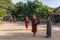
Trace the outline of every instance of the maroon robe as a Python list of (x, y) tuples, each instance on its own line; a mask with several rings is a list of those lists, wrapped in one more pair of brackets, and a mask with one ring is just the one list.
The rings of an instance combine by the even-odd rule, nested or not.
[(16, 23), (16, 18), (15, 19), (14, 17), (13, 22)]
[(29, 19), (25, 18), (25, 27), (28, 28), (29, 24)]
[(13, 20), (11, 16), (9, 20), (11, 23)]
[(12, 22), (12, 19), (10, 19), (10, 22)]
[(37, 32), (37, 24), (35, 23), (36, 21), (34, 18), (32, 21), (32, 32), (35, 33)]

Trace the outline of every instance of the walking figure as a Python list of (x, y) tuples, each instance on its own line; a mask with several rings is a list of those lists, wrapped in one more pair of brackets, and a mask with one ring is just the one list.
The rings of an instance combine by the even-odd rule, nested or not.
[(12, 16), (11, 18), (10, 16), (9, 21), (12, 22), (13, 20)]
[(32, 20), (32, 27), (33, 37), (35, 37), (37, 30), (37, 26), (36, 17), (37, 16), (33, 15)]
[(51, 36), (52, 31), (51, 33), (52, 30), (52, 21), (51, 14), (50, 14), (48, 9), (46, 9), (46, 15), (47, 27), (47, 34), (46, 32), (47, 36), (45, 37), (50, 38)]
[(29, 20), (28, 16), (26, 16), (25, 21), (25, 25), (26, 31), (28, 28), (29, 24)]
[(13, 22), (16, 23), (16, 17), (14, 17)]

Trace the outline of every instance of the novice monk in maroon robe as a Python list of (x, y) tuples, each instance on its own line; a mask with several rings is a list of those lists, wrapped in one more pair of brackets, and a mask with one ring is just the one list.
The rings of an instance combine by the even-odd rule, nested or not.
[(33, 36), (35, 37), (37, 30), (36, 18), (36, 16), (33, 16), (32, 21), (32, 28)]
[(13, 18), (11, 16), (9, 20), (11, 23), (13, 20)]
[(16, 23), (16, 17), (14, 17), (13, 22)]
[(27, 31), (29, 24), (29, 20), (27, 16), (25, 19), (25, 27)]

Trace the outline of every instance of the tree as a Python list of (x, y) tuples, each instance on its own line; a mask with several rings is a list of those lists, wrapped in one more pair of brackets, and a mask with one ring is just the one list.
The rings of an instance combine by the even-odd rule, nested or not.
[(1, 8), (0, 9), (0, 18), (2, 18), (7, 15), (6, 12), (6, 10)]
[(13, 8), (14, 10), (14, 5), (11, 0), (0, 0), (0, 8), (2, 8), (6, 10), (7, 14), (11, 15), (12, 13)]
[(5, 8), (13, 7), (13, 2), (12, 4), (11, 0), (0, 0), (0, 7)]
[(17, 11), (16, 9), (17, 12), (16, 13), (18, 16), (22, 14), (24, 14), (24, 3), (20, 1), (20, 2), (15, 5), (17, 5), (16, 7)]
[(34, 14), (38, 17), (41, 18), (45, 16), (45, 12), (46, 8), (51, 9), (51, 10), (53, 9), (45, 5), (42, 4), (44, 3), (37, 1), (39, 0), (36, 0), (32, 2), (28, 0), (27, 1), (27, 3), (24, 3), (20, 1), (20, 2), (16, 4), (16, 15), (19, 16), (19, 15), (22, 16), (29, 16), (29, 17)]

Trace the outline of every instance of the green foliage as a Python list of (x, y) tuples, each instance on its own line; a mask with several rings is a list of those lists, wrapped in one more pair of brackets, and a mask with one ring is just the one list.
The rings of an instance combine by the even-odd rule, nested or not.
[(0, 8), (0, 18), (6, 16), (6, 10), (2, 8)]
[(45, 5), (44, 6), (42, 2), (38, 2), (38, 0), (36, 0), (32, 2), (28, 0), (27, 3), (24, 3), (20, 1), (20, 2), (15, 5), (17, 5), (16, 9), (17, 9), (16, 13), (17, 17), (18, 15), (27, 16), (32, 16), (30, 15), (34, 14), (38, 17), (41, 18), (45, 16), (45, 12), (46, 8), (51, 9), (51, 8)]
[(20, 1), (20, 2), (15, 5), (17, 5), (16, 9), (17, 7), (17, 15), (22, 14), (23, 14), (24, 7), (24, 3)]
[(11, 7), (9, 8), (13, 8), (13, 2), (12, 4), (11, 0), (0, 0), (0, 7), (2, 8), (6, 8), (4, 9)]
[(3, 24), (3, 21), (0, 20), (0, 25)]
[(34, 14), (38, 17), (41, 18), (45, 16), (45, 12), (46, 8), (53, 10), (53, 8), (51, 8), (45, 5), (42, 4), (44, 3), (37, 1), (39, 0), (36, 0), (32, 2), (28, 0), (27, 1), (27, 3), (24, 3), (21, 1), (16, 4), (14, 4), (10, 1), (12, 0), (0, 0), (0, 17), (2, 17), (6, 15), (6, 12), (8, 16), (14, 16), (18, 17), (21, 16), (25, 16), (23, 17), (27, 16), (32, 17), (30, 16)]
[(12, 10), (14, 9), (14, 5), (11, 0), (0, 0), (0, 8), (2, 8), (6, 10), (7, 14), (9, 14), (9, 15), (13, 14)]

